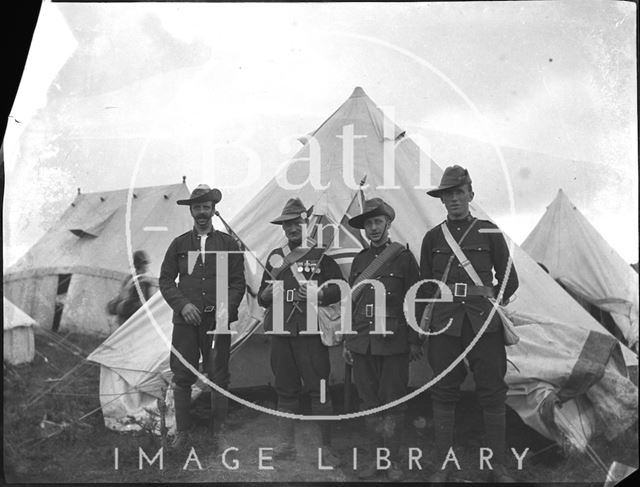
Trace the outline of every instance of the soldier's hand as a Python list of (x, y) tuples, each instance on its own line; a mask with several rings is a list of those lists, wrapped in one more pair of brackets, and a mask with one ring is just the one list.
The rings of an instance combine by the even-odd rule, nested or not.
[(423, 354), (422, 345), (410, 344), (410, 346), (409, 357), (410, 361), (420, 360), (422, 358)]
[(353, 357), (350, 351), (345, 347), (343, 347), (343, 351), (342, 352), (343, 358), (348, 365), (353, 365)]
[(262, 292), (260, 296), (263, 301), (267, 302), (271, 302), (273, 299), (273, 284), (269, 284)]
[(196, 306), (191, 303), (188, 303), (182, 308), (181, 313), (182, 316), (188, 324), (195, 326), (199, 326), (201, 322), (201, 315), (199, 310)]

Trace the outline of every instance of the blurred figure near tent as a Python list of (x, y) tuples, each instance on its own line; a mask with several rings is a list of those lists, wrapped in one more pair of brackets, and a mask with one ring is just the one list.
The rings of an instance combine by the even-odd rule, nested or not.
[(154, 281), (148, 273), (148, 268), (150, 261), (148, 254), (143, 250), (136, 250), (133, 255), (133, 261), (135, 270), (134, 274), (129, 274), (122, 283), (119, 293), (107, 305), (107, 310), (109, 314), (115, 315), (118, 326), (122, 325), (125, 322), (151, 297), (156, 290)]
[[(211, 382), (224, 389), (228, 388), (230, 380), (229, 366), (231, 334), (214, 335), (210, 334), (217, 326), (217, 316), (225, 313), (230, 323), (238, 320), (238, 308), (245, 294), (244, 260), (242, 255), (232, 254), (228, 256), (228, 303), (217, 303), (216, 298), (216, 251), (236, 252), (240, 249), (231, 235), (213, 229), (212, 219), (215, 212), (215, 206), (222, 198), (221, 192), (201, 183), (192, 192), (189, 199), (178, 200), (176, 204), (188, 206), (194, 222), (193, 229), (175, 238), (167, 249), (161, 268), (159, 282), (161, 294), (173, 311), (172, 347), (181, 355), (170, 354), (170, 367), (173, 374), (173, 389), (175, 405), (176, 435), (171, 446), (174, 450), (189, 447), (191, 391), (197, 377), (184, 362), (197, 370), (202, 355), (203, 369)], [(212, 415), (218, 418), (217, 440), (224, 441), (226, 416), (228, 411), (228, 397), (214, 390), (212, 394), (213, 406)]]

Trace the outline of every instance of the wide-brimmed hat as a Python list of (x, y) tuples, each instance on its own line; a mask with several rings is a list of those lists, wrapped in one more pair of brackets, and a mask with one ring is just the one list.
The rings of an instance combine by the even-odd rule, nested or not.
[(395, 217), (395, 213), (394, 209), (380, 198), (373, 198), (365, 201), (363, 207), (363, 213), (352, 218), (347, 223), (354, 228), (363, 229), (366, 219), (377, 216), (388, 216), (392, 222)]
[(454, 188), (472, 182), (467, 170), (458, 165), (454, 165), (446, 168), (444, 172), (439, 186), (426, 192), (427, 194), (433, 197), (440, 197), (442, 192), (448, 189)]
[(208, 185), (204, 184), (200, 184), (193, 190), (191, 194), (189, 199), (182, 200), (178, 200), (177, 203), (179, 205), (190, 205), (192, 204), (210, 201), (216, 204), (222, 199), (222, 195), (219, 189), (215, 188), (211, 189)]
[(290, 198), (286, 203), (282, 211), (280, 216), (271, 221), (272, 224), (281, 224), (286, 221), (294, 220), (300, 217), (305, 219), (310, 215), (311, 209), (306, 209), (302, 201), (298, 198)]

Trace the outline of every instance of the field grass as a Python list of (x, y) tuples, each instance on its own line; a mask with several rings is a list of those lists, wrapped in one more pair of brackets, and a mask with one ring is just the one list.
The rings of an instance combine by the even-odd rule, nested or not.
[[(315, 448), (316, 432), (310, 421), (299, 422), (296, 433), (298, 457), (295, 461), (279, 461), (273, 470), (261, 470), (258, 465), (258, 447), (276, 445), (278, 418), (238, 405), (233, 405), (229, 419), (230, 430), (226, 438), (227, 444), (239, 448), (235, 455), (240, 465), (236, 471), (224, 467), (207, 426), (206, 401), (196, 402), (192, 411), (195, 425), (191, 440), (202, 470), (194, 459), (184, 468), (188, 453), (163, 455), (164, 465), (161, 471), (157, 463), (139, 468), (140, 448), (152, 459), (161, 446), (161, 439), (148, 433), (118, 433), (105, 428), (99, 408), (99, 366), (82, 361), (102, 340), (80, 335), (67, 335), (60, 345), (61, 336), (37, 334), (36, 339), (37, 356), (32, 364), (17, 367), (5, 366), (3, 375), (4, 393), (4, 481), (30, 483), (111, 482), (115, 483), (198, 482), (305, 481), (334, 482), (358, 481), (352, 463), (353, 446), (358, 447), (358, 462), (373, 459), (374, 447), (366, 437), (364, 422), (360, 419), (338, 422), (334, 427), (334, 447), (344, 462), (343, 468), (333, 471), (318, 471)], [(577, 453), (567, 454), (525, 425), (516, 414), (508, 410), (508, 445), (520, 451), (528, 447), (530, 451), (522, 471), (511, 470), (521, 482), (544, 484), (555, 482), (603, 485), (606, 473), (588, 455)], [(458, 457), (462, 470), (453, 476), (459, 482), (480, 482), (487, 476), (478, 467), (478, 449), (483, 443), (482, 417), (473, 394), (467, 394), (457, 410), (456, 437)], [(403, 444), (422, 449), (421, 470), (407, 471), (406, 482), (422, 482), (433, 469), (433, 427), (428, 397), (422, 396), (411, 401), (408, 406)], [(613, 460), (638, 467), (637, 424), (611, 443), (598, 437), (591, 443), (595, 454), (607, 467)], [(250, 399), (272, 408), (272, 395), (247, 396)], [(75, 370), (64, 381), (51, 381), (65, 376), (71, 370)], [(119, 459), (118, 470), (114, 461), (116, 447)], [(72, 352), (82, 350), (79, 356)], [(386, 480), (383, 474), (377, 480)]]

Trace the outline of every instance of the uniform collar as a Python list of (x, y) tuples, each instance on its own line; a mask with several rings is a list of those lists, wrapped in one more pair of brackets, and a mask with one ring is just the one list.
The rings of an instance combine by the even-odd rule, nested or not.
[[(200, 235), (195, 227), (195, 225), (192, 229), (192, 231), (193, 235), (197, 238)], [(209, 237), (212, 236), (215, 231), (215, 230), (212, 226), (212, 229), (206, 234), (208, 238)]]
[(470, 222), (474, 220), (474, 218), (470, 212), (466, 217), (462, 219), (454, 220), (450, 219), (447, 215), (447, 220), (446, 220), (449, 225), (464, 224), (470, 223)]
[(374, 253), (378, 253), (385, 249), (391, 242), (390, 238), (388, 238), (386, 242), (383, 244), (379, 246), (375, 246), (371, 245), (369, 247)]

